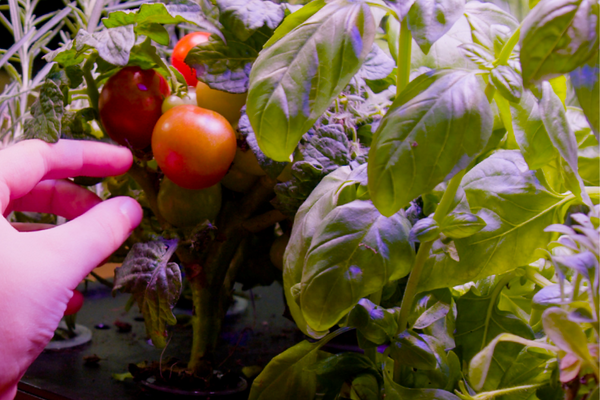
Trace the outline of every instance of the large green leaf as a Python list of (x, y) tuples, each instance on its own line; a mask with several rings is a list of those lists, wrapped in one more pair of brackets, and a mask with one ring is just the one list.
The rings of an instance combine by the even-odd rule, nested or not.
[(260, 28), (266, 25), (270, 30), (275, 30), (284, 18), (284, 7), (271, 1), (251, 0), (217, 0), (220, 12), (219, 21), (236, 36), (240, 41), (245, 41)]
[(115, 283), (113, 291), (118, 290), (132, 294), (143, 314), (147, 332), (155, 346), (160, 348), (166, 346), (166, 325), (176, 325), (176, 319), (172, 311), (180, 295), (182, 285), (180, 267), (175, 263), (169, 261), (177, 247), (177, 241), (160, 242), (136, 243), (129, 252), (122, 265), (115, 270)]
[(557, 157), (558, 153), (550, 139), (541, 118), (539, 107), (535, 97), (530, 91), (525, 91), (519, 103), (511, 103), (510, 107), (515, 138), (519, 146), (520, 150), (530, 169), (534, 170), (542, 167), (552, 160)]
[(254, 380), (248, 400), (274, 400), (285, 399), (296, 400), (313, 399), (316, 391), (316, 374), (312, 371), (306, 370), (324, 356), (319, 350), (321, 346), (319, 342), (313, 343), (306, 341), (302, 341), (272, 359), (258, 377)]
[(593, 63), (584, 65), (570, 73), (571, 81), (579, 102), (592, 129), (596, 137), (600, 142), (599, 130), (600, 132), (600, 98), (599, 79), (600, 69), (598, 63)]
[(443, 36), (462, 15), (465, 5), (465, 0), (416, 0), (410, 9), (408, 16), (408, 25), (414, 39), (425, 54), (427, 54), (433, 43)]
[(414, 257), (414, 246), (408, 239), (411, 224), (400, 213), (387, 217), (381, 215), (370, 200), (355, 200), (349, 203), (337, 207), (328, 214), (314, 233), (304, 264), (299, 299), (303, 317), (315, 331), (323, 331), (332, 327), (363, 298), (380, 290), (390, 281), (404, 277), (409, 273)]
[[(472, 288), (469, 292), (457, 300), (457, 313), (455, 337), (456, 345), (462, 348), (463, 361), (468, 362), (489, 343), (500, 334), (509, 333), (528, 339), (534, 339), (533, 332), (529, 326), (512, 314), (499, 310), (497, 306), (500, 293), (506, 282), (500, 278), (491, 292), (485, 295), (478, 295), (476, 290)], [(506, 370), (511, 366), (521, 349), (523, 345), (501, 341), (497, 346), (483, 386), (484, 390), (494, 390), (498, 387)]]
[(375, 22), (368, 6), (361, 2), (352, 2), (345, 0), (337, 0), (329, 3), (282, 38), (263, 50), (256, 61), (250, 75), (250, 87), (247, 106), (247, 113), (256, 134), (258, 144), (267, 156), (277, 161), (288, 161), (303, 134), (307, 132), (359, 69), (371, 49), (375, 33)]
[(369, 187), (374, 204), (385, 215), (392, 215), (419, 195), (429, 192), (438, 184), (449, 179), (469, 164), (485, 146), (491, 136), (493, 119), (492, 112), (477, 78), (474, 74), (462, 71), (443, 71), (423, 74), (410, 83), (395, 101), (383, 119), (374, 137), (369, 155)]
[(129, 60), (130, 52), (135, 43), (135, 33), (132, 25), (110, 28), (92, 34), (80, 29), (75, 38), (75, 48), (79, 53), (90, 47), (98, 51), (99, 56), (105, 61), (111, 64), (119, 66), (126, 66)]
[(340, 188), (348, 179), (352, 172), (351, 167), (341, 167), (324, 178), (303, 203), (296, 214), (289, 242), (284, 255), (283, 285), (287, 304), (291, 314), (298, 327), (304, 334), (314, 337), (322, 337), (327, 332), (314, 332), (307, 324), (298, 305), (295, 300), (291, 290), (293, 286), (301, 282), (305, 257), (310, 246), (312, 238), (327, 214), (337, 206), (340, 195), (344, 193)]
[(523, 84), (528, 87), (535, 82), (547, 79), (570, 72), (581, 66), (591, 58), (598, 50), (598, 33), (599, 7), (596, 1), (590, 0), (546, 0), (539, 2), (523, 21), (520, 40), (520, 60), (522, 68)]
[(446, 252), (433, 252), (427, 262), (419, 283), (419, 290), (423, 291), (443, 287), (450, 287), (481, 279), (487, 276), (501, 274), (532, 262), (543, 256), (540, 250), (546, 247), (552, 238), (551, 234), (543, 232), (544, 228), (552, 224), (562, 222), (566, 208), (575, 198), (572, 194), (558, 194), (544, 187), (530, 170), (519, 152), (511, 149), (497, 152), (479, 164), (466, 174), (462, 182), (471, 210), (486, 222), (486, 227), (472, 236), (462, 239), (454, 240), (460, 261), (456, 261)]
[(542, 83), (542, 98), (539, 104), (541, 119), (548, 133), (550, 140), (564, 161), (563, 166), (563, 174), (565, 181), (565, 186), (587, 205), (591, 208), (593, 207), (591, 200), (585, 189), (585, 185), (580, 176), (578, 170), (578, 147), (575, 135), (569, 125), (564, 107), (560, 99), (554, 92), (549, 82)]

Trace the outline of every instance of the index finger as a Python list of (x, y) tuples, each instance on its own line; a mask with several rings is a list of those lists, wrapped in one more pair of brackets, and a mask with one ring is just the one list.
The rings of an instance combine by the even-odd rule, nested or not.
[(130, 167), (133, 161), (132, 154), (128, 149), (104, 143), (89, 141), (61, 140), (54, 144), (49, 144), (39, 140), (26, 140), (0, 151), (0, 213), (6, 208), (10, 200), (20, 198), (32, 190), (43, 179), (60, 179), (77, 176), (112, 176), (125, 173)]

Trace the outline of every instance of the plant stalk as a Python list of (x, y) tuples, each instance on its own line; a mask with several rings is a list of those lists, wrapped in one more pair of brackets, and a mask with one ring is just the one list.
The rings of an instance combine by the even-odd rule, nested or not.
[(507, 64), (511, 54), (514, 48), (518, 42), (520, 38), (520, 32), (521, 26), (519, 26), (513, 33), (504, 45), (498, 58), (493, 64), (494, 66), (505, 65)]
[(82, 69), (84, 78), (86, 82), (87, 92), (90, 102), (90, 104), (94, 109), (99, 116), (99, 91), (91, 71), (93, 69), (96, 57), (91, 55), (86, 61)]
[(396, 97), (405, 89), (409, 82), (411, 67), (411, 57), (412, 35), (408, 27), (409, 26), (406, 18), (401, 23), (397, 61), (398, 67), (396, 85)]
[[(406, 288), (402, 300), (398, 320), (398, 334), (408, 328), (407, 324), (412, 308), (421, 274), (425, 264), (429, 256), (429, 253), (434, 241), (430, 241), (422, 243), (419, 249), (412, 269), (410, 273)], [(448, 213), (453, 203), (454, 198), (466, 171), (462, 170), (451, 179), (434, 214), (433, 218), (438, 222), (442, 221)]]

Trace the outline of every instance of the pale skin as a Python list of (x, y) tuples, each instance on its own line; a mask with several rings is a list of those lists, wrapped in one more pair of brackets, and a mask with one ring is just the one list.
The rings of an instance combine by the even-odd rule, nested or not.
[[(88, 190), (65, 179), (76, 176), (112, 176), (125, 173), (132, 164), (132, 155), (128, 149), (97, 142), (61, 140), (51, 145), (38, 140), (28, 140), (0, 150), (0, 209), (4, 217), (0, 219), (0, 400), (14, 399), (18, 381), (50, 340), (62, 317), (73, 291), (86, 276), (121, 245), (142, 219), (142, 209), (136, 201), (127, 197), (120, 197), (104, 201)], [(4, 218), (12, 211), (29, 211), (49, 213), (65, 217), (69, 222), (47, 230), (22, 233)]]

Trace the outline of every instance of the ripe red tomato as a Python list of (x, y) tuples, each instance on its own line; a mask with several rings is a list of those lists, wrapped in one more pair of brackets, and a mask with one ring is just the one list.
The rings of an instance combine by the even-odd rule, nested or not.
[(197, 85), (196, 71), (184, 62), (185, 58), (190, 50), (198, 44), (208, 41), (210, 33), (202, 32), (195, 32), (188, 34), (178, 41), (173, 50), (172, 57), (172, 64), (184, 77), (188, 85), (193, 86)]
[(74, 314), (78, 312), (82, 307), (84, 300), (83, 294), (79, 291), (74, 289), (72, 297), (67, 304), (67, 307), (64, 313), (64, 316), (66, 316)]
[(133, 66), (123, 68), (109, 79), (103, 87), (99, 100), (99, 110), (102, 123), (109, 136), (117, 143), (137, 149), (144, 149), (150, 145), (154, 126), (161, 115), (161, 108), (164, 98), (170, 95), (170, 89), (164, 78), (154, 70), (143, 70), (139, 67)]
[(181, 187), (188, 189), (203, 189), (214, 185), (220, 181), (227, 172), (235, 156), (236, 150), (236, 138), (233, 129), (227, 120), (218, 113), (191, 105), (180, 105), (167, 111), (157, 122), (152, 137), (152, 148), (155, 159), (158, 165), (169, 179)]

